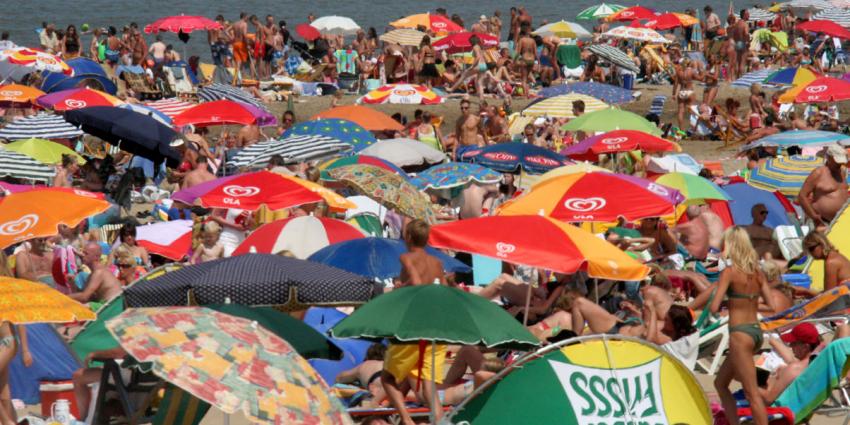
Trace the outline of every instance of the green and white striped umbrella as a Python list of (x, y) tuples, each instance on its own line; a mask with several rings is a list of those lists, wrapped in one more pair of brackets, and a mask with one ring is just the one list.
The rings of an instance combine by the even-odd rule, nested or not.
[(614, 4), (607, 4), (603, 3), (601, 4), (592, 6), (582, 11), (577, 15), (577, 19), (586, 20), (592, 20), (604, 18), (613, 14), (625, 8), (625, 6)]

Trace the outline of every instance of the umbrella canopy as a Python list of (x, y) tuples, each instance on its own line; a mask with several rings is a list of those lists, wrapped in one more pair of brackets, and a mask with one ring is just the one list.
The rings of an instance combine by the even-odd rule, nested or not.
[(588, 138), (562, 151), (564, 155), (574, 159), (596, 161), (600, 154), (623, 152), (638, 150), (646, 152), (666, 152), (682, 150), (677, 144), (641, 131), (629, 130), (615, 130)]
[(617, 11), (606, 18), (607, 21), (629, 22), (638, 19), (652, 19), (657, 16), (653, 10), (642, 6), (632, 6)]
[(408, 16), (389, 23), (396, 28), (417, 28), (422, 26), (435, 33), (449, 33), (463, 31), (463, 28), (446, 17), (439, 15), (426, 13), (422, 14), (417, 14)]
[(796, 217), (793, 206), (783, 194), (777, 191), (764, 190), (746, 183), (732, 183), (722, 186), (723, 190), (732, 197), (733, 201), (728, 203), (729, 210), (736, 225), (746, 225), (752, 223), (752, 207), (758, 204), (763, 204), (768, 212), (764, 225), (772, 229), (781, 225), (794, 225), (789, 216)]
[(172, 16), (161, 18), (144, 27), (144, 32), (149, 34), (163, 32), (183, 33), (187, 34), (196, 31), (218, 30), (223, 28), (221, 24), (217, 22), (202, 16), (188, 16), (182, 15)]
[(385, 160), (399, 167), (414, 166), (426, 164), (433, 164), (445, 161), (446, 157), (445, 153), (435, 149), (428, 145), (417, 140), (401, 138), (402, 139), (389, 139), (381, 140), (374, 144), (360, 151), (361, 154), (371, 156)]
[(650, 181), (631, 176), (613, 173), (590, 172), (559, 176), (543, 181), (532, 187), (530, 191), (503, 204), (497, 212), (502, 215), (544, 214), (549, 217), (569, 222), (613, 222), (623, 216), (628, 222), (650, 217), (661, 217), (674, 214), (676, 205), (684, 201), (684, 197), (676, 190)]
[(834, 37), (843, 39), (845, 40), (850, 39), (850, 30), (847, 29), (835, 22), (827, 20), (812, 20), (803, 22), (796, 26), (796, 29), (802, 31), (806, 31), (826, 34)]
[(375, 285), (371, 279), (317, 263), (270, 254), (245, 254), (185, 267), (150, 280), (141, 281), (125, 289), (125, 299), (129, 307), (179, 306), (188, 304), (190, 299), (198, 305), (230, 303), (251, 306), (280, 306), (290, 310), (302, 309), (308, 306), (319, 306), (356, 305), (367, 301), (375, 295)]
[[(391, 279), (399, 276), (401, 272), (400, 256), (408, 251), (404, 242), (400, 240), (375, 237), (367, 237), (336, 243), (316, 251), (308, 260), (336, 267), (357, 274), (378, 279)], [(426, 247), (427, 253), (438, 258), (441, 262), (445, 271), (449, 273), (472, 271), (470, 267), (434, 248)]]
[(569, 122), (560, 129), (574, 132), (582, 130), (588, 133), (597, 132), (606, 132), (616, 130), (635, 130), (640, 131), (654, 135), (660, 135), (661, 131), (657, 126), (643, 117), (631, 112), (612, 107), (607, 109), (585, 114)]
[(608, 17), (625, 8), (625, 6), (602, 3), (597, 5), (591, 6), (583, 10), (577, 15), (577, 19), (584, 20), (596, 20)]
[(406, 172), (394, 164), (384, 159), (366, 155), (352, 155), (333, 159), (323, 162), (317, 166), (321, 173), (321, 180), (333, 182), (337, 180), (330, 176), (329, 171), (340, 167), (359, 164), (365, 164), (375, 166), (398, 174), (406, 180), (411, 180)]
[(362, 164), (336, 168), (328, 172), (331, 176), (360, 193), (373, 199), (382, 204), (394, 209), (399, 213), (409, 217), (422, 219), (428, 222), (434, 222), (434, 213), (431, 208), (430, 199), (416, 187), (397, 174), (378, 167)]
[(352, 35), (361, 29), (351, 18), (338, 16), (324, 16), (312, 21), (310, 24), (324, 34), (339, 35)]
[(748, 21), (752, 22), (767, 21), (771, 21), (776, 18), (776, 14), (766, 10), (756, 7), (752, 7), (747, 10), (749, 14), (749, 18)]
[(4, 104), (23, 105), (36, 105), (36, 99), (46, 94), (44, 92), (33, 87), (16, 84), (10, 84), (6, 85), (0, 86), (0, 103)]
[(770, 7), (769, 10), (774, 11), (785, 10), (789, 8), (803, 8), (826, 9), (833, 7), (831, 3), (827, 1), (821, 0), (794, 0), (784, 3), (780, 3)]
[(318, 135), (292, 135), (280, 140), (275, 139), (253, 144), (243, 149), (227, 163), (235, 167), (264, 168), (272, 157), (278, 155), (287, 162), (294, 163), (319, 159), (351, 150), (351, 145), (333, 137)]
[(541, 268), (571, 275), (583, 269), (590, 277), (617, 280), (641, 280), (648, 274), (649, 268), (630, 257), (614, 245), (582, 229), (554, 219), (538, 215), (518, 216), (490, 216), (441, 224), (431, 227), (429, 244), (433, 247), (477, 254), (512, 263)]
[(846, 28), (850, 27), (850, 12), (842, 8), (829, 8), (831, 9), (826, 9), (814, 15), (813, 19), (818, 20), (823, 20), (830, 21), (834, 22), (838, 24), (842, 27)]
[(822, 147), (838, 143), (844, 146), (850, 146), (850, 136), (840, 133), (816, 130), (792, 130), (775, 134), (761, 138), (741, 147), (740, 150), (744, 151), (759, 147), (766, 146), (785, 148), (793, 146), (806, 147)]
[(317, 251), (329, 245), (341, 242), (364, 237), (362, 232), (344, 221), (328, 218), (319, 218), (311, 216), (298, 217), (279, 220), (263, 225), (250, 234), (233, 252), (232, 256), (254, 253), (276, 254), (285, 250), (291, 252), (296, 258), (305, 259)]
[(511, 142), (492, 145), (481, 149), (475, 149), (464, 152), (463, 161), (470, 161), (500, 172), (515, 173), (524, 170), (530, 173), (540, 174), (569, 163), (564, 157), (547, 149), (536, 146), (532, 144), (517, 142)]
[(62, 116), (44, 113), (38, 113), (38, 114), (20, 118), (9, 123), (0, 130), (0, 139), (15, 140), (34, 138), (48, 139), (52, 140), (61, 139), (73, 139), (82, 136), (83, 132), (74, 126), (68, 123)]
[(820, 76), (808, 68), (802, 67), (789, 67), (774, 72), (767, 76), (762, 82), (766, 84), (785, 85), (793, 85), (793, 86), (810, 83)]
[(399, 29), (393, 30), (379, 36), (379, 39), (384, 42), (398, 44), (402, 46), (418, 47), (426, 33), (410, 28), (403, 28)]
[(560, 21), (544, 25), (535, 30), (532, 34), (544, 37), (549, 36), (555, 36), (561, 38), (580, 39), (591, 38), (592, 34), (579, 24), (561, 20)]
[(621, 27), (616, 27), (602, 34), (602, 37), (621, 39), (643, 42), (658, 43), (665, 44), (671, 41), (664, 37), (654, 30), (649, 28), (636, 28), (628, 26), (619, 26)]
[(55, 172), (53, 168), (29, 156), (15, 152), (0, 148), (0, 177), (10, 177), (30, 180), (47, 181), (51, 179), (55, 176)]
[(611, 104), (616, 104), (629, 103), (634, 99), (633, 95), (633, 91), (609, 84), (594, 82), (573, 82), (570, 83), (547, 87), (538, 92), (539, 96), (546, 98), (572, 93), (576, 93), (591, 96), (603, 102)]
[(64, 61), (58, 56), (54, 55), (38, 50), (25, 47), (17, 47), (0, 51), (0, 81), (8, 79), (16, 81), (20, 81), (24, 77), (29, 74), (39, 72), (51, 72), (60, 73), (69, 76), (73, 75), (73, 69)]
[(404, 130), (404, 126), (387, 115), (379, 111), (367, 107), (356, 105), (350, 105), (346, 106), (339, 106), (319, 113), (310, 118), (312, 120), (330, 118), (336, 118), (348, 120), (356, 123), (367, 130), (372, 131), (400, 131)]
[(201, 307), (175, 307), (171, 308), (131, 309), (108, 321), (106, 326), (122, 347), (139, 362), (150, 362), (155, 374), (229, 414), (241, 411), (254, 421), (276, 423), (292, 420), (306, 424), (349, 424), (353, 423), (327, 385), (316, 373), (306, 360), (297, 354), (290, 344), (254, 321), (217, 312)]
[(217, 100), (199, 104), (182, 112), (173, 119), (173, 125), (181, 127), (190, 124), (198, 127), (235, 124), (240, 125), (247, 125), (256, 124), (260, 126), (268, 126), (273, 120), (269, 118), (269, 114), (263, 111), (259, 111), (247, 104), (231, 100)]
[(779, 99), (779, 103), (810, 103), (833, 102), (850, 99), (850, 81), (842, 79), (830, 77), (819, 77), (806, 84), (795, 87), (782, 94)]
[(639, 68), (629, 56), (622, 51), (613, 46), (606, 44), (595, 44), (588, 47), (588, 50), (601, 58), (610, 62), (619, 67), (636, 72), (639, 72)]
[(168, 116), (172, 121), (177, 115), (194, 106), (193, 103), (182, 101), (176, 98), (169, 98), (145, 103), (145, 105), (157, 110)]
[(119, 108), (131, 110), (134, 112), (151, 117), (155, 119), (161, 123), (167, 126), (172, 126), (172, 119), (168, 116), (162, 112), (152, 107), (139, 104), (132, 104), (128, 103), (118, 106)]
[(729, 201), (733, 199), (716, 184), (702, 177), (688, 173), (676, 172), (660, 175), (654, 180), (659, 184), (676, 189), (685, 197), (687, 204), (693, 204), (704, 203), (709, 200), (718, 200)]
[[(0, 322), (10, 322), (14, 324), (43, 323), (64, 323), (78, 321), (94, 320), (96, 316), (93, 311), (56, 290), (42, 283), (8, 277), (0, 277)], [(4, 224), (0, 228), (5, 228)]]
[(321, 37), (321, 32), (317, 29), (308, 23), (299, 23), (295, 28), (295, 32), (304, 39), (308, 41), (313, 41)]
[(537, 177), (537, 183), (542, 182), (549, 179), (560, 176), (579, 173), (600, 172), (606, 172), (611, 173), (611, 170), (597, 166), (588, 162), (579, 162), (559, 167), (549, 171)]
[(117, 98), (104, 92), (87, 88), (78, 88), (74, 89), (64, 90), (48, 94), (38, 98), (37, 102), (40, 106), (58, 111), (66, 111), (89, 107), (100, 106), (105, 106), (112, 107), (125, 103)]
[(63, 155), (69, 155), (75, 158), (77, 163), (81, 165), (86, 163), (84, 158), (74, 151), (61, 144), (44, 139), (32, 138), (13, 142), (2, 146), (4, 150), (20, 153), (45, 164), (61, 164)]
[(629, 26), (636, 27), (643, 27), (658, 30), (669, 30), (680, 27), (689, 27), (699, 22), (696, 18), (689, 16), (691, 15), (672, 13), (666, 13), (641, 21), (636, 20)]
[(499, 38), (490, 34), (478, 33), (464, 31), (451, 34), (432, 43), (434, 50), (438, 52), (445, 51), (449, 54), (455, 54), (473, 51), (473, 47), (470, 39), (474, 36), (478, 38), (480, 47), (484, 49), (496, 48), (499, 47)]
[(158, 222), (137, 227), (136, 240), (138, 244), (143, 247), (150, 253), (162, 256), (173, 261), (178, 262), (188, 255), (192, 247), (192, 242), (193, 220), (173, 220), (171, 221)]
[(330, 336), (338, 338), (388, 338), (395, 341), (412, 342), (423, 340), (442, 343), (525, 349), (539, 345), (539, 341), (507, 312), (485, 298), (447, 286), (426, 284), (401, 288), (382, 295), (364, 305), (329, 330)]
[(576, 93), (570, 93), (546, 98), (532, 103), (526, 109), (522, 111), (522, 115), (540, 117), (538, 116), (564, 118), (575, 118), (576, 116), (573, 111), (573, 102), (581, 100), (584, 104), (586, 113), (607, 109), (609, 105), (598, 99), (589, 95)]
[(353, 146), (355, 151), (359, 151), (368, 146), (373, 144), (377, 141), (373, 134), (355, 122), (343, 119), (331, 118), (323, 119), (311, 120), (296, 124), (285, 132), (283, 133), (282, 138), (286, 138), (290, 136), (297, 135), (327, 136), (336, 139)]
[(256, 98), (250, 93), (237, 87), (226, 84), (216, 83), (212, 83), (201, 87), (198, 91), (198, 96), (202, 102), (210, 102), (218, 100), (229, 100), (251, 105), (268, 112), (267, 108), (260, 100)]
[(761, 83), (776, 70), (769, 68), (764, 68), (759, 70), (750, 72), (745, 74), (740, 78), (735, 80), (731, 83), (732, 86), (739, 87), (749, 88), (755, 83)]
[(689, 174), (698, 175), (704, 166), (686, 153), (678, 153), (676, 154), (668, 154), (662, 157), (651, 157), (647, 166), (647, 171), (654, 173), (684, 172)]
[(795, 156), (787, 157), (782, 156), (771, 158), (752, 170), (748, 178), (748, 183), (754, 187), (765, 190), (778, 191), (788, 197), (793, 198), (797, 196), (806, 178), (817, 168), (823, 165), (825, 159), (815, 156)]
[(499, 183), (502, 179), (501, 174), (480, 165), (468, 163), (454, 162), (437, 164), (422, 172), (412, 179), (412, 183), (422, 190), (429, 189), (446, 189), (465, 185), (472, 182), (484, 184), (494, 184)]
[(59, 225), (76, 226), (81, 221), (89, 217), (102, 212), (109, 208), (110, 204), (103, 199), (103, 195), (76, 189), (56, 188), (45, 188), (10, 194), (3, 197), (0, 201), (0, 248), (5, 248), (13, 244), (35, 238), (57, 235)]
[(439, 104), (443, 102), (444, 98), (438, 95), (432, 90), (425, 85), (400, 83), (401, 84), (387, 84), (369, 92), (357, 100), (358, 103), (373, 104), (417, 104), (428, 105)]
[(79, 126), (86, 132), (135, 155), (141, 156), (157, 163), (164, 162), (171, 167), (177, 167), (181, 160), (180, 154), (169, 144), (179, 136), (174, 130), (153, 118), (125, 109), (103, 106), (97, 106), (80, 109), (72, 110), (65, 113), (65, 118), (69, 123)]

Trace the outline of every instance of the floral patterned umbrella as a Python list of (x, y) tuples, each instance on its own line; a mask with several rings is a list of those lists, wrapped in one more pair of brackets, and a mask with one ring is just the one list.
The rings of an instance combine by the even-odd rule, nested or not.
[(412, 179), (412, 183), (423, 190), (428, 188), (439, 189), (446, 189), (464, 185), (473, 181), (485, 184), (490, 184), (499, 183), (502, 177), (500, 173), (477, 164), (454, 162), (450, 162), (432, 166)]
[(0, 323), (8, 321), (15, 324), (42, 323), (63, 323), (78, 320), (93, 320), (97, 317), (91, 310), (44, 284), (27, 280), (4, 277), (0, 279)]
[(387, 84), (370, 92), (358, 99), (358, 103), (375, 104), (383, 104), (387, 103), (394, 104), (421, 104), (425, 105), (438, 104), (442, 103), (444, 99), (424, 85), (418, 84)]
[(151, 362), (154, 373), (229, 414), (242, 410), (252, 422), (268, 423), (335, 424), (349, 424), (353, 423), (337, 399), (330, 395), (330, 389), (305, 359), (298, 355), (291, 345), (255, 322), (221, 313), (202, 307), (131, 308), (107, 323), (107, 328), (127, 352), (141, 362)]
[(671, 42), (654, 30), (647, 28), (634, 28), (627, 26), (620, 26), (612, 29), (603, 34), (602, 37), (615, 38), (619, 38), (642, 42), (659, 43), (666, 44)]
[(347, 185), (357, 191), (409, 217), (421, 219), (431, 222), (435, 221), (434, 213), (431, 208), (429, 198), (413, 185), (397, 174), (375, 166), (363, 164), (357, 164), (333, 169), (328, 172), (331, 177)]

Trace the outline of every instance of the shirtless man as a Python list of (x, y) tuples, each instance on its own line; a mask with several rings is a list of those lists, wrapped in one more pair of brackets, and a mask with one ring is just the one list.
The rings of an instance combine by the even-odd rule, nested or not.
[(263, 32), (264, 54), (261, 63), (261, 74), (263, 78), (269, 78), (272, 73), (272, 63), (275, 51), (274, 39), (277, 34), (277, 27), (273, 15), (267, 15), (265, 19), (265, 24), (258, 27), (258, 32)]
[(237, 140), (237, 145), (244, 148), (253, 144), (261, 140), (262, 134), (258, 126), (253, 124), (242, 127), (239, 131), (236, 136)]
[(501, 13), (499, 10), (495, 10), (493, 15), (490, 19), (490, 24), (489, 26), (490, 34), (496, 36), (497, 38), (501, 38), (501, 32), (503, 24), (501, 18)]
[(437, 281), (445, 285), (446, 281), (442, 263), (438, 258), (431, 255), (424, 250), (428, 242), (430, 227), (424, 220), (415, 219), (408, 223), (405, 229), (404, 238), (408, 251), (400, 256), (402, 268), (399, 278), (400, 284), (397, 286), (406, 286), (431, 284)]
[(243, 65), (248, 62), (251, 69), (252, 75), (256, 73), (250, 60), (249, 56), (247, 40), (246, 36), (248, 32), (247, 15), (244, 11), (240, 15), (240, 19), (230, 26), (228, 35), (231, 42), (236, 71), (233, 80), (232, 84), (236, 85), (241, 79), (241, 73)]
[(519, 39), (517, 42), (516, 50), (518, 54), (517, 64), (520, 68), (520, 77), (524, 97), (530, 97), (529, 86), (531, 75), (537, 59), (537, 47), (533, 38), (529, 35), (530, 29), (530, 25), (521, 25)]
[[(780, 356), (785, 364), (777, 369), (775, 373), (768, 379), (767, 388), (760, 389), (761, 394), (767, 404), (772, 404), (779, 396), (808, 366), (813, 353), (820, 343), (820, 336), (814, 325), (810, 323), (802, 323), (797, 325), (789, 332), (778, 338), (770, 338), (768, 341), (774, 352)], [(838, 338), (838, 332), (835, 337)]]
[(470, 219), (488, 215), (493, 203), (499, 196), (498, 184), (481, 184), (474, 182), (463, 189), (461, 198), (462, 202), (459, 214), (460, 219)]
[(214, 180), (215, 176), (209, 172), (207, 164), (207, 158), (200, 154), (196, 161), (194, 169), (185, 174), (182, 181), (181, 189), (186, 189), (208, 181)]
[(104, 302), (108, 301), (116, 297), (122, 293), (122, 288), (120, 283), (106, 266), (101, 262), (102, 252), (101, 246), (97, 242), (91, 241), (83, 248), (83, 262), (91, 271), (83, 291), (70, 294), (69, 297), (81, 303), (86, 303), (91, 301)]
[(165, 56), (166, 44), (162, 40), (162, 35), (156, 35), (155, 42), (151, 44), (149, 48), (149, 52), (154, 61), (155, 64), (159, 64), (164, 62)]
[(673, 92), (676, 97), (678, 107), (677, 114), (679, 129), (686, 129), (688, 124), (687, 115), (690, 111), (690, 106), (694, 99), (694, 90), (693, 81), (696, 77), (696, 73), (692, 66), (689, 58), (683, 57), (680, 64), (676, 68), (676, 77)]
[(733, 40), (736, 57), (737, 67), (733, 69), (736, 79), (741, 77), (746, 70), (749, 53), (750, 37), (748, 25), (749, 12), (744, 8), (740, 13), (740, 17), (729, 30), (731, 39)]
[[(222, 65), (226, 67), (231, 67), (230, 58), (232, 56), (228, 47), (229, 39), (229, 27), (222, 15), (217, 15), (215, 19), (222, 27), (221, 29), (212, 29), (207, 32), (208, 42), (210, 45), (211, 54), (214, 65)], [(163, 52), (165, 47), (163, 43)]]
[(764, 223), (768, 216), (768, 210), (764, 204), (758, 203), (751, 208), (752, 224), (745, 226), (745, 229), (749, 235), (753, 246), (760, 258), (764, 258), (766, 254), (770, 254), (771, 258), (781, 258), (781, 253), (777, 244), (773, 237), (773, 229), (764, 225)]
[(148, 51), (148, 47), (146, 42), (140, 31), (137, 29), (132, 29), (131, 37), (132, 37), (131, 49), (132, 61), (133, 65), (141, 65), (145, 59), (147, 55)]
[(847, 175), (845, 166), (848, 160), (846, 150), (841, 146), (836, 144), (828, 147), (825, 154), (826, 158), (825, 165), (817, 168), (807, 177), (798, 195), (798, 202), (808, 218), (812, 220), (815, 227), (819, 230), (825, 229), (832, 221), (848, 200), (848, 186), (846, 182)]
[(688, 222), (676, 226), (673, 230), (678, 236), (680, 244), (685, 248), (692, 257), (701, 260), (705, 259), (709, 251), (709, 229), (705, 222), (700, 218), (701, 214), (701, 208), (696, 205), (690, 205), (687, 209)]
[(504, 117), (500, 115), (495, 105), (490, 105), (487, 109), (488, 119), (485, 127), (488, 140), (492, 143), (501, 143), (510, 141), (511, 137), (509, 133), (509, 127)]
[(489, 21), (485, 15), (481, 15), (478, 22), (474, 23), (471, 27), (471, 32), (476, 33), (481, 33), (485, 34), (489, 32), (488, 31)]
[(52, 267), (54, 259), (53, 252), (47, 248), (47, 238), (36, 238), (29, 241), (30, 247), (29, 249), (16, 254), (16, 262), (15, 271), (16, 277), (27, 280), (45, 283), (53, 286)]
[(471, 112), (471, 104), (468, 99), (464, 99), (460, 102), (461, 116), (456, 122), (455, 131), (455, 141), (451, 144), (452, 154), (455, 161), (460, 161), (466, 151), (471, 150), (484, 144), (479, 142), (480, 126), (481, 121), (479, 116)]

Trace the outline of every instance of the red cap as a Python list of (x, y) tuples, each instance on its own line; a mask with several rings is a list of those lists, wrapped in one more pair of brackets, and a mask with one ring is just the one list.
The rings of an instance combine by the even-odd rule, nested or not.
[(781, 339), (786, 343), (801, 342), (811, 345), (819, 344), (820, 340), (819, 334), (815, 326), (810, 323), (801, 323), (793, 328), (791, 331), (785, 334), (781, 335)]

